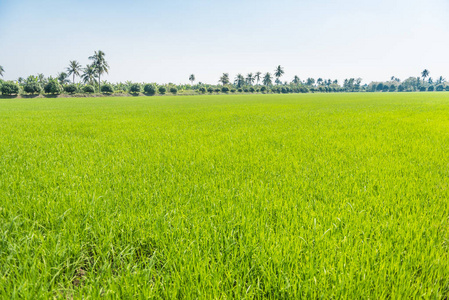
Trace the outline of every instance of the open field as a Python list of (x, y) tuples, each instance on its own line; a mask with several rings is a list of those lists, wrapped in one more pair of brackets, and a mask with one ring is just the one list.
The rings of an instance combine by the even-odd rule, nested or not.
[(449, 93), (325, 94), (282, 95), (53, 99), (0, 99), (0, 298), (68, 298), (97, 297), (134, 299), (137, 295), (170, 299), (221, 298), (326, 298), (377, 299), (442, 298), (449, 297)]

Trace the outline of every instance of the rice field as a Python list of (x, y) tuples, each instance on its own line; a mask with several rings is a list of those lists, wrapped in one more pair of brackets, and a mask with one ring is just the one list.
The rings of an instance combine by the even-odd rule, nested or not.
[(62, 99), (0, 99), (0, 299), (95, 299), (99, 298), (226, 299), (331, 299), (409, 299), (413, 298), (442, 299), (449, 297), (449, 93), (359, 93), (353, 94), (247, 95)]

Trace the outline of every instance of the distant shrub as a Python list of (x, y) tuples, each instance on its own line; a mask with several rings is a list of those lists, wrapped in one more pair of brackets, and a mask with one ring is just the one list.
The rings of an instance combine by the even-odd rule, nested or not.
[(231, 93), (235, 93), (237, 90), (235, 88), (231, 88), (230, 91)]
[(445, 89), (447, 91), (449, 91), (449, 86), (446, 86)]
[(161, 86), (158, 88), (158, 92), (161, 94), (165, 94), (167, 90), (165, 86)]
[(65, 85), (63, 88), (66, 93), (72, 94), (76, 92), (77, 92), (78, 89), (76, 85), (74, 84), (67, 84), (69, 85)]
[(254, 93), (255, 91), (254, 87), (250, 87), (249, 90), (251, 93)]
[(267, 92), (267, 88), (264, 86), (262, 86), (260, 90), (262, 93), (266, 93)]
[(246, 93), (250, 92), (249, 91), (249, 89), (247, 88), (245, 88), (242, 90)]
[(398, 91), (401, 92), (405, 91), (404, 90), (404, 86), (403, 85), (399, 85), (398, 87)]
[(379, 83), (376, 88), (377, 91), (382, 91), (384, 87), (383, 83)]
[(170, 91), (172, 94), (177, 94), (178, 91), (176, 87), (172, 87), (171, 86)]
[(426, 91), (426, 87), (422, 86), (419, 88), (419, 91), (423, 92)]
[(137, 94), (141, 92), (141, 85), (139, 83), (135, 83), (131, 85), (129, 89), (129, 92), (133, 94)]
[(156, 86), (152, 84), (145, 84), (144, 87), (144, 92), (149, 95), (151, 95), (151, 96), (156, 94), (157, 90)]
[(239, 93), (243, 92), (243, 89), (242, 88), (238, 88), (238, 92), (241, 92)]
[(436, 87), (436, 91), (443, 91), (444, 90), (444, 86), (441, 84)]
[(389, 92), (395, 92), (396, 90), (396, 86), (392, 84), (389, 88)]
[(218, 93), (222, 90), (220, 88), (216, 88), (213, 90), (217, 93)]
[(90, 94), (95, 93), (95, 89), (94, 86), (90, 85), (87, 85), (83, 87), (84, 94), (85, 93)]
[(288, 93), (288, 89), (286, 87), (282, 87), (281, 90), (281, 92), (285, 94)]
[(224, 93), (228, 93), (229, 92), (229, 88), (225, 86), (223, 87), (222, 87), (221, 91)]
[(429, 86), (428, 91), (434, 91), (435, 87), (434, 89), (434, 86)]
[(57, 95), (62, 93), (63, 92), (63, 88), (62, 87), (56, 79), (51, 79), (44, 87), (44, 92), (48, 94), (52, 94)]
[(18, 95), (20, 90), (20, 88), (18, 84), (14, 82), (8, 81), (7, 82), (3, 82), (1, 87), (1, 91), (3, 95)]
[(112, 94), (114, 91), (113, 87), (111, 86), (113, 85), (107, 84), (103, 84), (101, 87), (101, 92), (107, 94)]
[(35, 82), (30, 82), (25, 84), (24, 89), (25, 92), (31, 94), (40, 94), (42, 91), (42, 87), (39, 83)]
[[(308, 88), (304, 87), (300, 87), (300, 92), (303, 93), (308, 93), (309, 92)], [(334, 87), (334, 93), (336, 89)]]
[(209, 93), (213, 93), (213, 88), (212, 87), (208, 87), (207, 90)]
[(260, 89), (258, 88), (254, 90), (256, 91), (255, 92), (259, 93), (260, 91)]
[(203, 94), (206, 92), (206, 88), (205, 87), (201, 87), (200, 89), (199, 87), (199, 92)]

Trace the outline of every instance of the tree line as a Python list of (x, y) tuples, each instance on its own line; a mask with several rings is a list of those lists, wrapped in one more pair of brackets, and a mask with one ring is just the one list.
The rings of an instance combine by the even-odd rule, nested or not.
[[(76, 60), (70, 61), (65, 71), (58, 73), (56, 77), (46, 77), (42, 74), (31, 75), (26, 78), (19, 77), (16, 81), (4, 81), (0, 79), (0, 91), (2, 95), (25, 95), (34, 96), (42, 94), (52, 95), (67, 94), (104, 94), (109, 95), (114, 94), (141, 94), (152, 95), (169, 93), (174, 94), (237, 93), (299, 93), (320, 92), (324, 93), (337, 92), (402, 92), (425, 91), (449, 91), (449, 83), (441, 76), (434, 80), (427, 69), (423, 70), (419, 77), (410, 77), (403, 81), (393, 76), (387, 81), (362, 84), (362, 78), (349, 78), (340, 83), (337, 79), (309, 78), (302, 80), (296, 74), (291, 81), (281, 81), (285, 73), (283, 66), (278, 65), (272, 73), (252, 72), (245, 75), (239, 73), (232, 80), (229, 73), (223, 73), (215, 84), (208, 84), (196, 81), (195, 75), (191, 74), (188, 79), (191, 84), (175, 84), (171, 83), (162, 85), (154, 83), (134, 83), (129, 81), (116, 83), (110, 83), (101, 79), (104, 74), (108, 74), (110, 68), (104, 52), (100, 50), (87, 58), (92, 62), (84, 67)], [(6, 70), (0, 65), (0, 75), (2, 78)]]

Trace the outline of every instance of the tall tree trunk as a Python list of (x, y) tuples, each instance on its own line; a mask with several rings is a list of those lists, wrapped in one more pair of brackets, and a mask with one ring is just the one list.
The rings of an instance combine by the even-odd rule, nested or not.
[(75, 80), (74, 82), (75, 78), (75, 74), (73, 74), (73, 84), (75, 84)]

